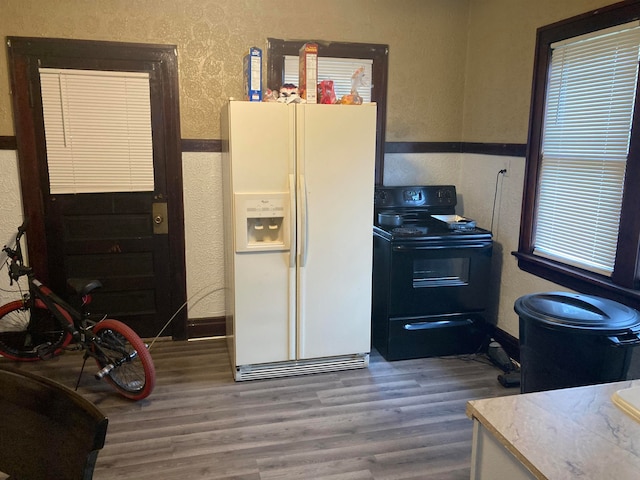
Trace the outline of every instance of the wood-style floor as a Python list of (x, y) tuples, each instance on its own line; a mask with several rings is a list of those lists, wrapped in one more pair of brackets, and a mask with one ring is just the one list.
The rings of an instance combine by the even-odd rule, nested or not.
[[(189, 342), (157, 341), (151, 351), (157, 370), (157, 386), (149, 398), (136, 403), (122, 398), (106, 384), (93, 379), (94, 364), (83, 376), (79, 392), (99, 406), (110, 417), (106, 445), (98, 457), (94, 479), (152, 479), (335, 480), (468, 479), (470, 474), (472, 423), (464, 414), (467, 400), (519, 393), (517, 389), (505, 389), (497, 381), (498, 370), (481, 357), (448, 357), (388, 362), (373, 351), (369, 368), (332, 373), (234, 383), (224, 338)], [(73, 388), (82, 363), (82, 354), (69, 352), (48, 362), (11, 364), (17, 367), (47, 376)]]

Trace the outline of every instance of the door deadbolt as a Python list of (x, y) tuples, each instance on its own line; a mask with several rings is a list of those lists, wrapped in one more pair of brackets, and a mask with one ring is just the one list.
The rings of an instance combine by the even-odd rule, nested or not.
[(167, 207), (167, 203), (163, 202), (157, 202), (152, 204), (153, 234), (168, 234)]

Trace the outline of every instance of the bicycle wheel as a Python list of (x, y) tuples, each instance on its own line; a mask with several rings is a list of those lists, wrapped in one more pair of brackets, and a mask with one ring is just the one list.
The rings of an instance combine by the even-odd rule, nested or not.
[[(0, 307), (0, 355), (13, 360), (24, 361), (36, 361), (48, 356), (56, 355), (71, 342), (72, 336), (57, 317), (50, 312), (42, 301), (36, 299), (34, 308), (26, 308), (22, 300), (16, 300)], [(61, 314), (70, 325), (73, 321), (67, 312), (59, 308)]]
[(105, 378), (121, 395), (133, 400), (140, 400), (146, 398), (151, 392), (155, 384), (155, 368), (149, 351), (138, 335), (129, 327), (117, 320), (108, 319), (97, 323), (93, 329), (96, 339), (92, 347), (98, 366), (102, 369), (107, 369)]

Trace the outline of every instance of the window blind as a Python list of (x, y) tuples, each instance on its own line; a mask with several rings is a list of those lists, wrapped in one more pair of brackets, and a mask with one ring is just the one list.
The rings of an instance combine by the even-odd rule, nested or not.
[(610, 276), (614, 266), (626, 164), (637, 84), (640, 37), (639, 22), (620, 26), (553, 44), (545, 106), (542, 143), (542, 158), (539, 185), (539, 200), (535, 230), (534, 253), (588, 270)]
[[(333, 80), (336, 97), (339, 99), (344, 95), (350, 94), (351, 88), (351, 78), (354, 72), (360, 67), (364, 67), (364, 83), (363, 87), (358, 89), (359, 95), (363, 98), (363, 102), (367, 103), (371, 102), (371, 87), (372, 71), (373, 59), (360, 59), (329, 57), (318, 57), (318, 81), (327, 80)], [(285, 64), (284, 83), (299, 85), (299, 56), (284, 56)]]
[(149, 75), (145, 73), (73, 70), (41, 68), (40, 73), (50, 189), (51, 194), (133, 191), (154, 191)]

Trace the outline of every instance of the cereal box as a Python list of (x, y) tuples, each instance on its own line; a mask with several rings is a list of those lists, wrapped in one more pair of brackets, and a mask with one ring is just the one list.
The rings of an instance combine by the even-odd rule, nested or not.
[(307, 101), (305, 103), (317, 103), (317, 92), (318, 74), (317, 70), (318, 58), (318, 45), (314, 43), (305, 43), (301, 48), (299, 54), (299, 91), (300, 97)]
[(243, 58), (244, 82), (244, 92), (246, 100), (259, 102), (262, 101), (262, 50), (256, 47), (251, 47), (248, 54)]

